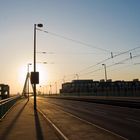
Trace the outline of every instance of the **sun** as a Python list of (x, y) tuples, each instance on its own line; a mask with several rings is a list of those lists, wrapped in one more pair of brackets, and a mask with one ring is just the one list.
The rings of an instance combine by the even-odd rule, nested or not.
[(41, 64), (37, 64), (37, 70), (39, 73), (39, 83), (40, 85), (44, 85), (47, 84), (48, 80), (48, 72), (45, 65)]
[(20, 68), (19, 66), (18, 74), (18, 78), (19, 84), (23, 86), (25, 82), (27, 73), (27, 67), (25, 66), (21, 66)]
[[(39, 72), (39, 85), (44, 85), (48, 83), (48, 72), (46, 66), (42, 64), (37, 64), (36, 67), (36, 71)], [(27, 74), (27, 66), (21, 66), (20, 68), (19, 66), (18, 75), (18, 80), (21, 87), (23, 87), (25, 83)], [(29, 70), (29, 72), (32, 72), (33, 71), (33, 67), (34, 66), (30, 65)]]

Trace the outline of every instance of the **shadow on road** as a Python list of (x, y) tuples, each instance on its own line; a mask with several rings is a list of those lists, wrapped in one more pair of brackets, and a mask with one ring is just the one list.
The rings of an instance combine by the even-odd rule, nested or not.
[(37, 110), (34, 110), (35, 124), (37, 137), (37, 140), (44, 140), (41, 126), (38, 112)]
[(15, 125), (17, 121), (24, 109), (28, 102), (28, 101), (24, 104), (23, 105), (19, 111), (11, 122), (1, 136), (1, 140), (5, 140), (8, 136)]

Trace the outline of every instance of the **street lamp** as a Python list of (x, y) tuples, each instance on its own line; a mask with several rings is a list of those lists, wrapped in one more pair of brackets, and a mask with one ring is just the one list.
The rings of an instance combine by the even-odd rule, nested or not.
[(102, 64), (103, 67), (104, 65), (105, 73), (105, 79), (107, 82), (107, 73), (106, 68), (106, 64)]
[(28, 79), (28, 102), (29, 100), (29, 66), (33, 64), (29, 63), (28, 62), (27, 67)]
[[(36, 72), (36, 30), (38, 26), (40, 28), (43, 27), (43, 24), (34, 24), (34, 75)], [(37, 82), (35, 80), (33, 83), (34, 87), (33, 85), (34, 93), (34, 108), (36, 111), (36, 86)]]
[(47, 62), (36, 62), (42, 64), (47, 64)]
[(76, 75), (76, 79), (79, 80), (79, 75), (78, 74), (74, 74)]
[(38, 53), (46, 54), (46, 52), (35, 52)]

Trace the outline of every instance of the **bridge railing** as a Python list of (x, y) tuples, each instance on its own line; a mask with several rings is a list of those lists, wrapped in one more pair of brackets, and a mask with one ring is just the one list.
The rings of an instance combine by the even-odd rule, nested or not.
[(11, 97), (0, 101), (0, 119), (2, 119), (9, 109), (15, 104), (17, 100), (21, 98), (21, 96), (19, 95), (17, 96)]

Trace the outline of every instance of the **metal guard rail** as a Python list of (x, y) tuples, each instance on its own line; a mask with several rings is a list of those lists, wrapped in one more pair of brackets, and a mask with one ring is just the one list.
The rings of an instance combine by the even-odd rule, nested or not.
[(1, 100), (0, 103), (0, 119), (4, 118), (3, 117), (10, 108), (15, 104), (17, 100), (21, 98), (21, 96), (19, 95), (17, 96), (11, 97), (7, 99)]

